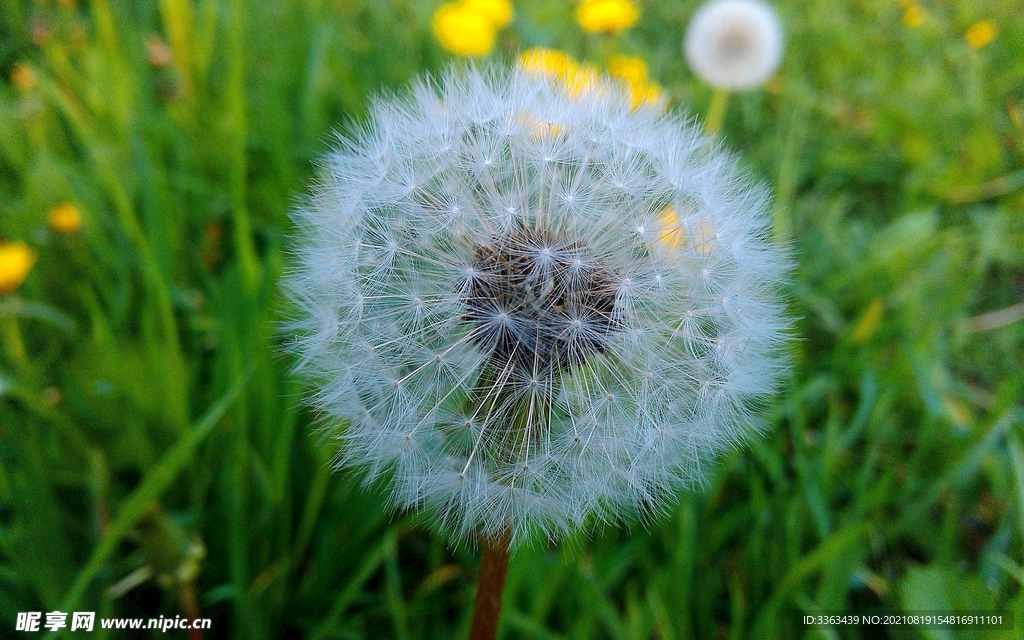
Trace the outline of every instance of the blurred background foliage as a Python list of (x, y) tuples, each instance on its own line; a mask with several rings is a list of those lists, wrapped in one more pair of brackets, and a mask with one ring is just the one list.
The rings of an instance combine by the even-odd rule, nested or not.
[[(27, 249), (28, 275), (0, 285), (0, 635), (10, 635), (18, 611), (96, 611), (98, 617), (202, 616), (214, 619), (208, 638), (448, 638), (466, 633), (477, 559), (473, 550), (454, 549), (407, 517), (387, 515), (378, 497), (331, 470), (332, 444), (318, 437), (274, 327), (283, 307), (275, 284), (288, 261), (289, 214), (336, 130), (365, 115), (368, 97), (452, 60), (431, 33), (436, 2), (404, 0), (5, 0), (0, 12), (0, 240)], [(772, 411), (773, 431), (725, 459), (707, 491), (679, 496), (680, 504), (646, 530), (605, 529), (557, 548), (540, 545), (512, 557), (502, 631), (506, 638), (946, 638), (945, 632), (802, 624), (801, 615), (823, 611), (873, 613), (925, 609), (1012, 609), (1024, 625), (1024, 463), (1022, 405), (1024, 343), (1024, 7), (1017, 1), (786, 0), (777, 5), (788, 37), (783, 67), (764, 89), (731, 96), (722, 134), (753, 174), (775, 189), (775, 229), (794, 244), (799, 263), (790, 295), (798, 326), (793, 375)], [(512, 22), (498, 32), (491, 58), (511, 62), (525, 46), (552, 46), (601, 68), (617, 53), (641, 57), (673, 106), (704, 116), (713, 92), (690, 74), (679, 49), (693, 0), (645, 0), (638, 25), (614, 35), (587, 34), (577, 25), (570, 0), (517, 1)]]

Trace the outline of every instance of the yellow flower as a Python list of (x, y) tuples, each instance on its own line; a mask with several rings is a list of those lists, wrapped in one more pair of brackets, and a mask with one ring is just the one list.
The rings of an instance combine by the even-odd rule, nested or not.
[(50, 210), (47, 216), (47, 222), (49, 227), (58, 232), (66, 234), (74, 234), (81, 228), (81, 216), (79, 210), (72, 204), (66, 202), (56, 206)]
[(460, 3), (463, 9), (477, 13), (487, 17), (491, 22), (494, 27), (499, 29), (505, 27), (511, 22), (513, 15), (513, 9), (511, 3), (507, 0), (462, 0)]
[[(520, 55), (519, 63), (521, 67), (530, 72), (560, 81), (564, 90), (572, 97), (583, 97), (594, 91), (601, 74), (597, 69), (587, 63), (581, 63), (562, 51), (537, 47), (529, 49)], [(662, 87), (647, 80), (647, 68), (643, 60), (637, 57), (623, 56), (614, 56), (609, 62), (609, 73), (612, 77), (625, 81), (629, 89), (634, 109), (643, 104), (658, 102), (663, 93)]]
[(632, 102), (632, 108), (635, 109), (642, 105), (649, 104), (655, 104), (663, 97), (663, 90), (661, 86), (653, 82), (646, 81), (644, 82), (630, 85), (630, 91)]
[(22, 283), (35, 262), (35, 254), (24, 242), (0, 242), (0, 294), (6, 294), (18, 288)]
[(535, 74), (564, 80), (575, 74), (579, 67), (579, 63), (566, 53), (556, 50), (536, 47), (527, 50), (520, 55), (520, 65), (526, 70)]
[(636, 25), (640, 16), (639, 8), (628, 0), (583, 0), (576, 10), (576, 18), (583, 30), (592, 33), (613, 33)]
[(26, 93), (36, 86), (37, 80), (35, 74), (26, 66), (22, 64), (15, 64), (11, 73), (11, 80), (14, 85), (21, 92)]
[(601, 75), (599, 71), (591, 65), (584, 63), (579, 66), (576, 70), (567, 77), (566, 86), (569, 95), (575, 98), (583, 97), (594, 91)]
[(570, 56), (560, 51), (541, 48), (532, 48), (523, 53), (520, 57), (520, 65), (527, 71), (561, 81), (564, 90), (573, 97), (580, 97), (592, 90), (600, 75), (598, 71), (588, 64), (582, 64)]
[(611, 58), (608, 63), (609, 74), (614, 78), (620, 79), (632, 84), (640, 84), (646, 81), (648, 72), (647, 66), (643, 59), (633, 56), (616, 55)]
[(639, 105), (656, 103), (661, 97), (664, 90), (656, 83), (649, 81), (646, 63), (640, 57), (616, 55), (611, 58), (608, 63), (609, 74), (614, 78), (622, 80), (627, 83), (632, 101), (632, 108), (636, 109)]
[(921, 26), (925, 20), (926, 14), (923, 8), (919, 5), (915, 3), (906, 4), (903, 17), (903, 23), (910, 28), (916, 28)]
[(965, 34), (965, 38), (970, 47), (975, 49), (979, 49), (989, 44), (997, 36), (997, 29), (994, 23), (989, 20), (983, 20), (972, 25)]
[(690, 244), (699, 255), (706, 255), (712, 248), (712, 242), (715, 236), (712, 225), (706, 220), (699, 220), (690, 230), (688, 238), (687, 230), (678, 218), (675, 210), (671, 207), (666, 207), (661, 213), (658, 221), (659, 229), (659, 241), (669, 249), (678, 250)]
[(676, 249), (681, 246), (685, 238), (685, 234), (680, 227), (678, 217), (675, 211), (672, 207), (666, 207), (662, 212), (659, 221), (659, 227), (660, 231), (659, 240), (670, 249)]
[[(559, 82), (564, 90), (571, 91), (571, 81), (579, 71), (580, 63), (567, 54), (561, 51), (539, 47), (533, 47), (520, 54), (519, 61), (519, 66), (531, 74), (545, 77)], [(523, 112), (520, 117), (520, 121), (529, 128), (532, 136), (557, 135), (561, 130), (561, 125), (542, 121), (529, 113)]]
[(435, 36), (443, 48), (452, 53), (462, 56), (483, 56), (491, 51), (495, 42), (495, 25), (488, 16), (455, 3), (447, 3), (438, 8), (433, 17), (432, 25)]

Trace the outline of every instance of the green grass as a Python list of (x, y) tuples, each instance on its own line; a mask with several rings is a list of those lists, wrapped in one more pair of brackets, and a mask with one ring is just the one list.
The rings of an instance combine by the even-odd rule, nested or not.
[[(274, 327), (284, 308), (276, 284), (287, 262), (288, 210), (305, 190), (315, 158), (330, 146), (330, 132), (363, 115), (368, 97), (449, 60), (429, 35), (434, 3), (312, 0), (91, 0), (69, 9), (56, 2), (10, 0), (0, 8), (0, 237), (32, 244), (39, 260), (21, 288), (0, 300), (0, 636), (13, 632), (17, 611), (96, 611), (98, 617), (174, 617), (195, 606), (214, 623), (208, 638), (453, 638), (466, 633), (477, 559), (472, 550), (454, 549), (409, 517), (386, 514), (379, 497), (329, 469), (332, 446), (318, 437)], [(505, 638), (945, 638), (971, 635), (851, 626), (805, 626), (800, 616), (819, 611), (864, 613), (927, 609), (1013, 609), (1024, 626), (1024, 323), (979, 315), (1017, 305), (1024, 296), (1024, 12), (1016, 0), (923, 2), (929, 20), (916, 30), (904, 26), (900, 4), (886, 0), (793, 0), (779, 3), (789, 37), (783, 69), (767, 89), (731, 97), (722, 133), (754, 174), (774, 187), (777, 230), (791, 239), (800, 263), (789, 295), (798, 326), (793, 375), (771, 412), (772, 431), (724, 460), (706, 491), (688, 495), (648, 529), (604, 529), (561, 545), (522, 550), (512, 558), (502, 629)], [(696, 2), (647, 1), (641, 24), (611, 43), (588, 40), (574, 24), (568, 0), (521, 3), (499, 58), (520, 44), (557, 46), (597, 63), (613, 49), (643, 56), (677, 106), (705, 114), (712, 94), (687, 71), (678, 43)], [(46, 228), (46, 211), (63, 200), (76, 203), (85, 218), (81, 233), (67, 237)], [(981, 51), (966, 46), (963, 32), (981, 18), (998, 25), (998, 37)], [(34, 75), (34, 85), (17, 87), (15, 66)], [(161, 45), (174, 52), (170, 65), (152, 64)]]

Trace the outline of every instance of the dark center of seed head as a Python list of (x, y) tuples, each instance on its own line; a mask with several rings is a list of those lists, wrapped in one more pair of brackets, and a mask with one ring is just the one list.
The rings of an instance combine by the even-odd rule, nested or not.
[(520, 230), (491, 240), (488, 244), (476, 247), (472, 281), (464, 297), (464, 320), (473, 326), (473, 340), (489, 353), (489, 364), (496, 375), (509, 367), (509, 373), (529, 373), (532, 380), (535, 372), (558, 373), (583, 364), (589, 356), (607, 351), (609, 336), (620, 328), (615, 311), (615, 285), (613, 275), (583, 242), (558, 237), (543, 231)]

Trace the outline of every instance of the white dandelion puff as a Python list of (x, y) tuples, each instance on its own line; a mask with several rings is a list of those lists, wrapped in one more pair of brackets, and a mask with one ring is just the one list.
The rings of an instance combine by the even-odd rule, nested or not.
[(684, 52), (694, 73), (709, 84), (717, 88), (733, 91), (750, 89), (764, 84), (775, 72), (781, 63), (783, 48), (782, 29), (776, 13), (771, 6), (759, 0), (712, 0), (700, 8), (691, 19), (683, 43)]
[(301, 231), (287, 288), (297, 310), (290, 329), (298, 366), (318, 387), (310, 402), (336, 426), (340, 467), (361, 469), (368, 482), (384, 485), (391, 507), (428, 513), (454, 541), (511, 535), (512, 546), (540, 533), (554, 540), (580, 526), (644, 518), (667, 509), (680, 489), (704, 482), (710, 461), (762, 427), (755, 409), (779, 385), (787, 325), (780, 293), (789, 265), (785, 252), (769, 242), (768, 196), (686, 118), (654, 106), (635, 106), (621, 85), (596, 78), (584, 94), (527, 70), (482, 72), (472, 68), (421, 81), (407, 94), (377, 101), (367, 121), (322, 162), (319, 185), (295, 217)]

